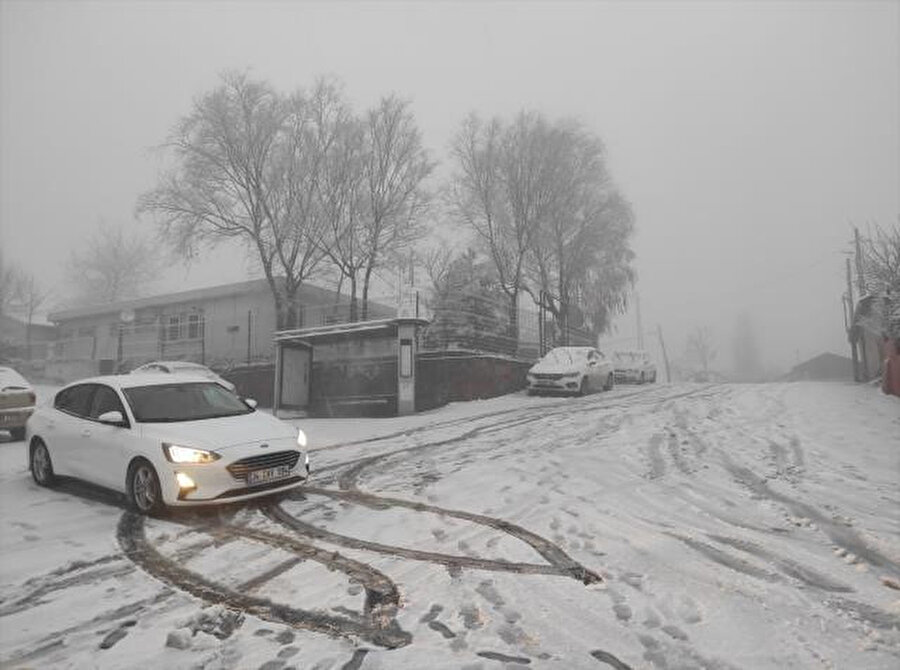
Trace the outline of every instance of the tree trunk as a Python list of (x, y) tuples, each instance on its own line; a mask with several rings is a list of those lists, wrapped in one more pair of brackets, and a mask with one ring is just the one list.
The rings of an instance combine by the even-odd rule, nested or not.
[(518, 320), (519, 316), (518, 299), (518, 291), (516, 288), (509, 297), (509, 322), (507, 331), (509, 339), (508, 348), (509, 355), (516, 356), (518, 351), (519, 341), (519, 325)]
[(374, 268), (373, 265), (369, 264), (366, 269), (364, 277), (362, 297), (362, 320), (364, 321), (368, 320), (368, 293), (371, 276)]
[(356, 273), (354, 272), (349, 276), (351, 293), (350, 300), (350, 307), (349, 320), (352, 324), (358, 321), (358, 309), (357, 286), (357, 282)]

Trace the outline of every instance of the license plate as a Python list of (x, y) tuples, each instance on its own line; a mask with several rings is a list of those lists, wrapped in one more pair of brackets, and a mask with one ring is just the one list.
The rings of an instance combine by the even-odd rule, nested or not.
[(292, 469), (288, 466), (278, 466), (273, 468), (251, 471), (246, 474), (246, 483), (250, 486), (262, 484), (285, 478), (290, 476)]

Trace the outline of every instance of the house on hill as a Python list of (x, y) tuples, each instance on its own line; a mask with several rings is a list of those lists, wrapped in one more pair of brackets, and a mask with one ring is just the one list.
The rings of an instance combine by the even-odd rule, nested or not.
[(850, 358), (826, 352), (797, 365), (786, 375), (781, 379), (785, 381), (853, 381), (853, 362)]

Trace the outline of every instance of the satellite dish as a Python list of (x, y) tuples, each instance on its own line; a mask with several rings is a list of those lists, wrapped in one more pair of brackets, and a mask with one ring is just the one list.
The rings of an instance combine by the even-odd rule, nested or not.
[(134, 310), (129, 309), (125, 309), (120, 312), (120, 321), (124, 323), (131, 323), (135, 320), (135, 315)]

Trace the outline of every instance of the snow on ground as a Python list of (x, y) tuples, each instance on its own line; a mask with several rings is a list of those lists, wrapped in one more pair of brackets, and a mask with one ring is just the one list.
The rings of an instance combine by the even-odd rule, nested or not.
[(310, 437), (315, 478), (304, 493), (281, 501), (229, 507), (144, 521), (126, 512), (114, 495), (69, 481), (56, 490), (39, 489), (27, 475), (23, 443), (0, 444), (0, 666), (80, 668), (502, 668), (896, 668), (900, 655), (900, 404), (867, 386), (805, 383), (784, 385), (662, 385), (626, 387), (582, 398), (535, 398), (517, 394), (395, 419), (297, 420)]

